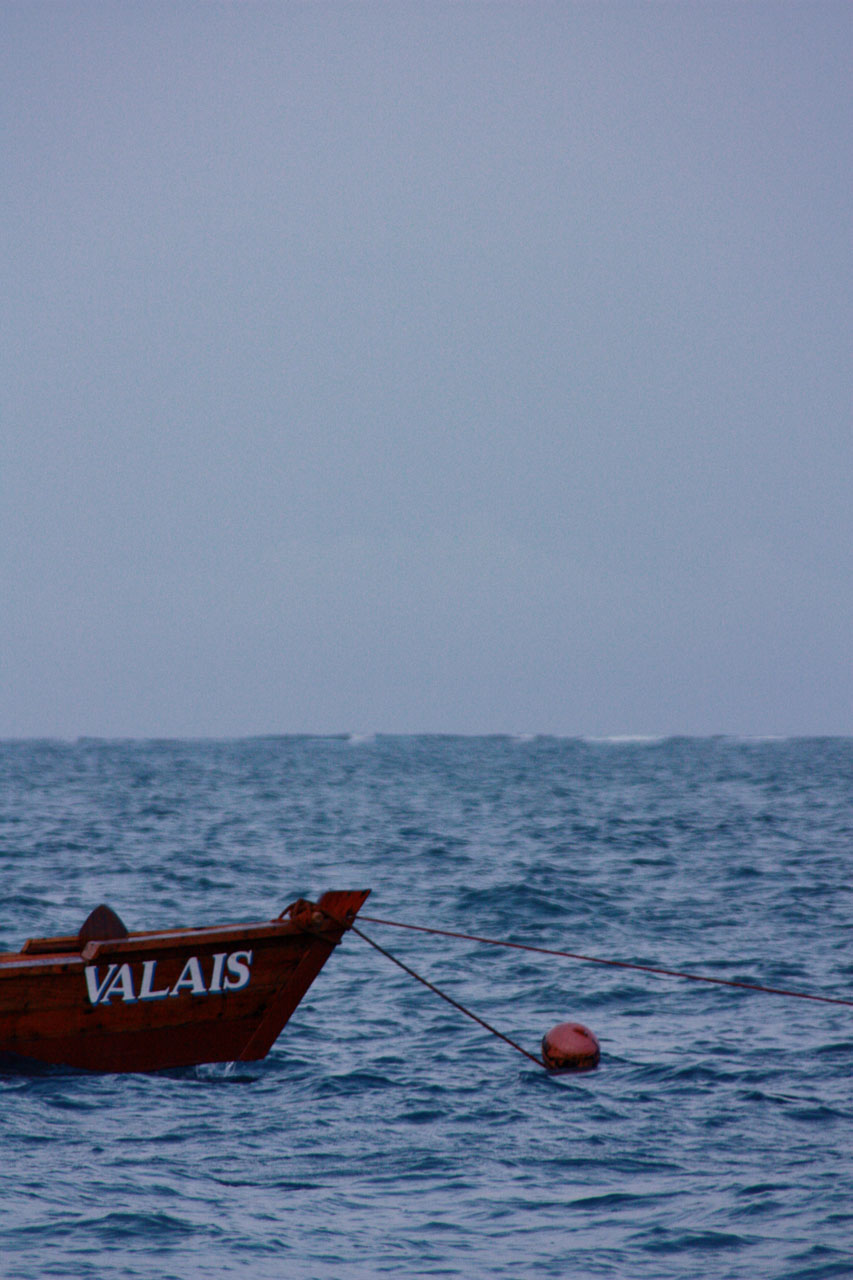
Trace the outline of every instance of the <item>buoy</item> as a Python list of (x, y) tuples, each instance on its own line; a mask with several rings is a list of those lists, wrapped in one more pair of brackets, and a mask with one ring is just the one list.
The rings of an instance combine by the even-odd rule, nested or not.
[(590, 1030), (581, 1024), (573, 1022), (558, 1025), (546, 1033), (542, 1041), (542, 1056), (545, 1066), (552, 1071), (577, 1071), (592, 1070), (598, 1065), (600, 1058), (600, 1048), (598, 1040)]

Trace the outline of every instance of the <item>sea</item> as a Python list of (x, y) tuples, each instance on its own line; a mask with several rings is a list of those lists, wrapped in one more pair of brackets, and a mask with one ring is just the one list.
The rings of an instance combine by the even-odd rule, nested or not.
[[(853, 1007), (698, 982), (362, 921), (363, 934), (535, 1056), (544, 1033), (561, 1022), (580, 1021), (600, 1039), (602, 1061), (594, 1072), (552, 1075), (412, 978), (359, 936), (346, 935), (265, 1060), (145, 1074), (103, 1075), (5, 1062), (0, 1069), (0, 1275), (6, 1280), (209, 1280), (370, 1280), (374, 1277), (557, 1278), (561, 1280), (819, 1280), (853, 1276)], [(853, 988), (853, 739), (606, 739), (345, 735), (269, 737), (230, 741), (11, 741), (0, 745), (0, 949), (17, 950), (28, 936), (75, 933), (95, 905), (107, 902), (132, 930), (272, 918), (293, 900), (334, 888), (370, 888), (364, 916), (851, 1001)]]

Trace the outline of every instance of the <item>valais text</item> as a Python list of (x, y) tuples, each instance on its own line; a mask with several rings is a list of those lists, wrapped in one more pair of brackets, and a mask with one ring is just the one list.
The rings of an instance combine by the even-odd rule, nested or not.
[(251, 975), (252, 951), (241, 950), (230, 953), (217, 953), (204, 959), (204, 969), (200, 958), (193, 956), (187, 959), (177, 980), (172, 985), (158, 986), (157, 959), (146, 960), (142, 964), (110, 963), (103, 974), (99, 966), (86, 965), (85, 974), (89, 1001), (92, 1005), (109, 1004), (112, 997), (117, 996), (127, 1003), (156, 1000), (178, 996), (185, 991), (196, 997), (239, 990), (248, 985)]

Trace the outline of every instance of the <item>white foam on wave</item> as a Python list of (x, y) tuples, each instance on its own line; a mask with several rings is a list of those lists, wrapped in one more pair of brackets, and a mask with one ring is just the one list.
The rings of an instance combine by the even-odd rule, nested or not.
[(657, 744), (667, 740), (667, 735), (654, 735), (625, 734), (621, 735), (591, 736), (583, 736), (581, 740), (588, 743), (616, 745), (635, 744), (642, 745)]

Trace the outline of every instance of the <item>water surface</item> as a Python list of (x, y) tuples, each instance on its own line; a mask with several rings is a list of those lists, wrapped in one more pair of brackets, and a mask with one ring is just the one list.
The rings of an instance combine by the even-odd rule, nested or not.
[[(598, 1072), (552, 1078), (437, 999), (352, 935), (340, 946), (265, 1062), (138, 1076), (97, 1076), (61, 1070), (1, 1070), (0, 1276), (157, 1280), (218, 1276), (323, 1280), (344, 1276), (611, 1277), (615, 1280), (801, 1280), (853, 1276), (853, 1009), (708, 986), (366, 925), (369, 935), (533, 1052), (550, 1025), (576, 1018), (595, 1030), (604, 1051)], [(367, 914), (770, 985), (852, 997), (851, 913), (853, 740), (651, 740), (635, 742), (492, 738), (299, 738), (217, 742), (31, 742), (0, 745), (1, 947), (16, 950), (28, 935), (75, 932), (93, 905), (106, 900), (133, 929), (273, 917), (291, 900), (333, 887), (372, 887)]]

